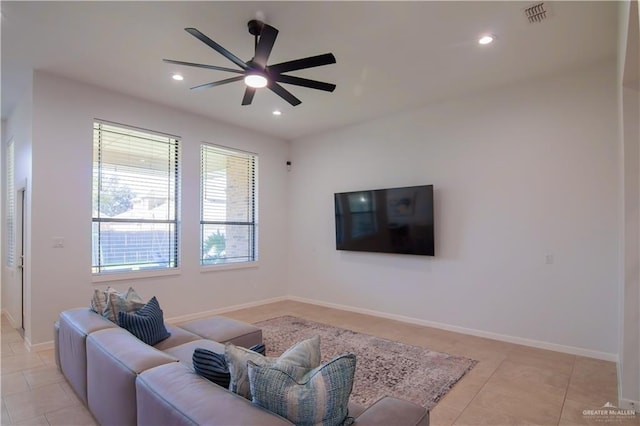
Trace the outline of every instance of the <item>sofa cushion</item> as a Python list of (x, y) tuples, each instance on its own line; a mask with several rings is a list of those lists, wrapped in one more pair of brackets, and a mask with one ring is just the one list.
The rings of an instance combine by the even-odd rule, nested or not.
[(100, 315), (93, 312), (87, 308), (80, 308), (65, 311), (60, 314), (60, 328), (58, 336), (59, 341), (58, 346), (61, 369), (71, 386), (85, 404), (87, 401), (87, 364), (86, 341), (88, 335), (96, 331), (109, 328), (119, 329), (117, 325)]
[(193, 371), (193, 366), (192, 362), (193, 354), (196, 348), (202, 348), (217, 353), (224, 354), (224, 345), (217, 342), (205, 339), (200, 339), (164, 350), (164, 352), (177, 358), (188, 368)]
[(223, 344), (230, 343), (247, 348), (257, 344), (262, 343), (262, 330), (255, 326), (238, 320), (221, 316), (215, 316), (207, 318), (195, 320), (180, 324), (180, 327), (203, 338), (216, 341)]
[(116, 327), (91, 333), (87, 338), (86, 348), (87, 358), (87, 395), (88, 407), (99, 425), (136, 425), (136, 403), (135, 380), (138, 374), (146, 370), (163, 364), (172, 363), (178, 364), (177, 359), (146, 344), (122, 328)]
[(286, 363), (296, 366), (311, 369), (317, 367), (320, 363), (320, 337), (316, 335), (308, 339), (302, 341), (294, 345), (277, 358), (270, 358), (245, 348), (239, 347), (229, 343), (225, 345), (225, 358), (229, 367), (230, 377), (229, 390), (251, 400), (251, 394), (248, 377), (247, 362), (251, 361), (258, 365), (269, 363), (279, 364)]
[(118, 314), (118, 324), (130, 332), (148, 345), (154, 345), (170, 336), (164, 324), (163, 313), (155, 295), (148, 303), (135, 312), (131, 313), (120, 311)]
[(190, 342), (203, 339), (201, 337), (195, 334), (189, 332), (179, 327), (170, 324), (165, 322), (165, 326), (167, 330), (170, 334), (169, 338), (163, 340), (155, 345), (153, 347), (162, 351)]
[(271, 426), (292, 426), (289, 421), (253, 404), (249, 401), (218, 386), (189, 370), (181, 361), (149, 369), (136, 378), (137, 424), (141, 426), (176, 425), (213, 425), (238, 426), (242, 425)]
[(253, 403), (284, 417), (299, 426), (309, 426), (313, 425), (334, 426), (353, 423), (353, 419), (347, 419), (349, 397), (351, 393), (356, 365), (356, 356), (352, 354), (344, 354), (336, 357), (316, 368), (304, 372), (302, 368), (286, 364), (270, 364), (258, 365), (248, 360), (248, 371)]

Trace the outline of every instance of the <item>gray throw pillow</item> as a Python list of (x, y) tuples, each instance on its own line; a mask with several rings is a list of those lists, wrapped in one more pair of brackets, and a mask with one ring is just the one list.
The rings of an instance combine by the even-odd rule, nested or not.
[(348, 404), (353, 385), (353, 381), (356, 365), (356, 356), (352, 354), (345, 354), (336, 357), (322, 365), (305, 373), (301, 372), (301, 368), (285, 364), (271, 364), (259, 365), (249, 360), (248, 365), (248, 372), (253, 403), (281, 416), (298, 426), (310, 426), (314, 425), (331, 426), (338, 426), (352, 423), (353, 419), (348, 417)]
[(225, 346), (225, 357), (229, 369), (230, 377), (230, 381), (229, 390), (250, 400), (251, 396), (247, 367), (247, 362), (251, 361), (258, 365), (269, 363), (281, 364), (285, 363), (304, 368), (309, 370), (317, 367), (320, 363), (320, 336), (315, 336), (296, 344), (283, 353), (279, 358), (270, 358), (259, 354), (251, 350), (228, 343)]

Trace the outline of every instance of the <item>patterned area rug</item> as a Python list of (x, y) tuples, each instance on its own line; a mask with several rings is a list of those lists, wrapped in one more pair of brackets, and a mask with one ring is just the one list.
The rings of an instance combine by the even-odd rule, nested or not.
[(432, 351), (425, 349), (291, 316), (282, 316), (254, 324), (263, 330), (263, 337), (268, 356), (278, 356), (296, 342), (320, 334), (322, 361), (326, 361), (337, 355), (350, 352), (356, 354), (357, 366), (351, 400), (360, 404), (367, 406), (384, 396), (393, 396), (412, 401), (430, 409), (469, 371), (477, 364), (475, 360)]

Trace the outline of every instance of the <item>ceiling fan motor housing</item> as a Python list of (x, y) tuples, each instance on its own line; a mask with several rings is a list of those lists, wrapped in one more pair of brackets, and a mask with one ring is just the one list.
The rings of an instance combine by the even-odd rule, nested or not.
[(253, 19), (248, 22), (247, 26), (250, 34), (256, 37), (260, 35), (265, 24), (261, 21)]

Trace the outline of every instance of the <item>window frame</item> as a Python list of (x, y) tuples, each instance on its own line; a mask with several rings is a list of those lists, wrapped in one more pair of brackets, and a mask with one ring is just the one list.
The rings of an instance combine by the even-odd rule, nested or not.
[[(201, 142), (200, 147), (200, 174), (199, 178), (200, 182), (199, 195), (200, 206), (199, 211), (199, 257), (198, 261), (201, 272), (219, 271), (223, 270), (249, 268), (254, 268), (259, 266), (259, 251), (258, 244), (259, 240), (258, 229), (258, 168), (259, 158), (258, 154), (251, 152), (218, 144), (207, 142)], [(252, 174), (250, 178), (252, 198), (251, 203), (251, 220), (247, 221), (216, 221), (204, 220), (204, 202), (205, 198), (204, 177), (204, 153), (207, 148), (216, 151), (220, 154), (226, 152), (240, 156), (246, 156), (250, 159), (251, 163)], [(249, 260), (218, 263), (203, 263), (204, 225), (239, 225), (251, 227), (250, 231), (251, 239), (251, 247), (248, 256)]]
[(6, 153), (6, 203), (6, 226), (7, 236), (5, 241), (7, 253), (6, 252), (5, 263), (8, 268), (14, 268), (16, 265), (16, 243), (17, 245), (16, 230), (17, 209), (16, 202), (17, 194), (15, 182), (15, 143), (13, 137), (7, 142)]
[[(172, 275), (180, 275), (181, 257), (181, 231), (180, 210), (181, 188), (182, 141), (179, 136), (99, 119), (94, 119), (92, 129), (93, 141), (92, 154), (96, 155), (96, 132), (110, 132), (106, 130), (97, 130), (103, 125), (124, 131), (131, 131), (148, 135), (151, 142), (164, 143), (168, 144), (167, 160), (171, 165), (167, 173), (167, 188), (172, 189), (173, 218), (165, 219), (147, 219), (141, 218), (121, 219), (100, 217), (100, 211), (92, 212), (91, 218), (92, 228), (92, 239), (91, 260), (92, 279), (94, 283), (109, 281)], [(111, 270), (104, 270), (109, 266), (102, 264), (94, 265), (94, 259), (103, 257), (99, 240), (95, 243), (93, 226), (100, 223), (135, 224), (166, 224), (173, 227), (173, 231), (170, 232), (169, 259), (166, 266), (142, 268), (138, 270), (133, 269), (133, 264), (131, 269)], [(92, 205), (94, 201), (94, 192), (102, 190), (94, 187), (96, 173), (101, 175), (104, 169), (102, 161), (92, 160)], [(166, 138), (166, 141), (155, 141), (151, 138)], [(98, 163), (99, 171), (95, 170)], [(101, 150), (98, 157), (103, 155)], [(102, 183), (100, 176), (97, 180)], [(140, 140), (144, 137), (135, 137)], [(172, 206), (168, 206), (170, 212)], [(93, 251), (97, 248), (98, 252)]]

